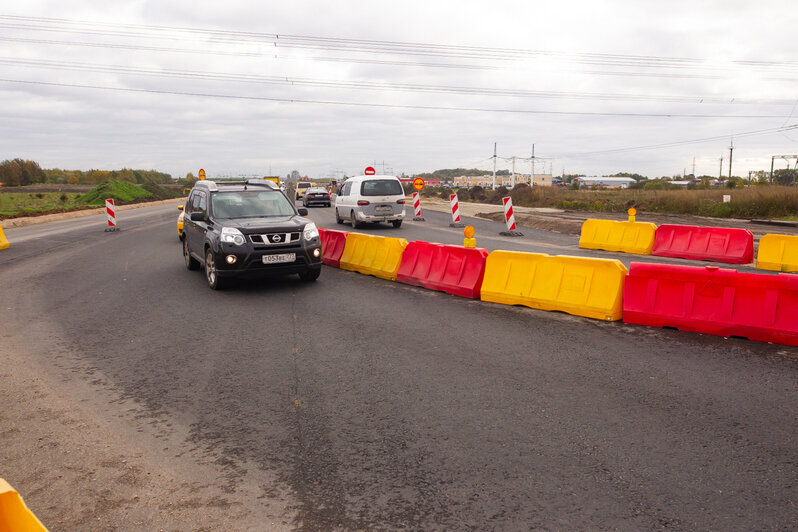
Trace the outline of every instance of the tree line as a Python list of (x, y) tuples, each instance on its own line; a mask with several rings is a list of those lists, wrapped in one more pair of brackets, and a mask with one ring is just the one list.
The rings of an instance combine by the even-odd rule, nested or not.
[(110, 179), (140, 184), (155, 183), (172, 183), (172, 175), (154, 170), (140, 170), (124, 168), (120, 170), (98, 170), (94, 169), (86, 171), (77, 170), (43, 169), (34, 161), (18, 159), (0, 161), (0, 182), (5, 186), (22, 186), (34, 184), (89, 184), (94, 185), (105, 182)]

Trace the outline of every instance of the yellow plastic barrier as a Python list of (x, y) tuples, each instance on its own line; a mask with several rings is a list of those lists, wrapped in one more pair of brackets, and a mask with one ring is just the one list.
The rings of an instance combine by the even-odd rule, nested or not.
[(345, 246), (340, 261), (340, 268), (395, 281), (405, 247), (408, 245), (407, 240), (400, 238), (382, 237), (350, 232), (347, 236)]
[(582, 224), (579, 248), (598, 249), (637, 254), (650, 255), (653, 248), (657, 226), (652, 223), (589, 219)]
[(493, 251), (488, 255), (481, 293), (481, 300), (512, 305), (522, 305), (537, 309), (561, 312), (609, 321), (616, 321), (622, 319), (622, 301), (624, 282), (628, 269), (617, 259), (603, 259), (504, 251)]
[(760, 240), (757, 255), (756, 268), (774, 271), (789, 272), (798, 272), (798, 236), (794, 236), (773, 234), (766, 234)]
[(10, 244), (6, 236), (5, 236), (1, 225), (0, 227), (0, 250), (9, 248)]
[(37, 532), (42, 531), (47, 532), (47, 530), (31, 511), (27, 507), (19, 494), (4, 480), (0, 478), (0, 532)]

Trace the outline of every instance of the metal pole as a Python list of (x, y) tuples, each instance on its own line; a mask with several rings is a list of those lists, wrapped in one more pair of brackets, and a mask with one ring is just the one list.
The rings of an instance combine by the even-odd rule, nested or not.
[(733, 146), (733, 138), (729, 149), (730, 150), (729, 165), (729, 180), (731, 180), (732, 174), (732, 166)]
[(494, 143), (493, 165), (493, 172), (492, 189), (496, 190), (496, 143)]
[(516, 156), (512, 156), (512, 169), (511, 184), (511, 188), (514, 188), (515, 184), (515, 168)]
[(534, 186), (535, 166), (535, 146), (533, 143), (532, 148), (532, 154), (530, 162), (531, 162), (531, 169), (530, 186)]
[(770, 181), (770, 184), (772, 184), (773, 180), (774, 166), (774, 162), (775, 156), (772, 156), (771, 161)]

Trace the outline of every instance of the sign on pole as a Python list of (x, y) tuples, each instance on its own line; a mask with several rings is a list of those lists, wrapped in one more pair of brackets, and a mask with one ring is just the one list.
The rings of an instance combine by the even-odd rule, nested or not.
[(204, 180), (206, 179), (206, 175), (205, 170), (201, 168), (199, 171), (199, 180)]
[(414, 179), (412, 184), (413, 184), (414, 189), (418, 190), (419, 191), (423, 189), (425, 185), (425, 183), (423, 179), (419, 177), (418, 177)]
[(370, 167), (366, 167), (364, 171), (364, 175), (375, 175), (376, 173), (374, 167), (368, 166)]

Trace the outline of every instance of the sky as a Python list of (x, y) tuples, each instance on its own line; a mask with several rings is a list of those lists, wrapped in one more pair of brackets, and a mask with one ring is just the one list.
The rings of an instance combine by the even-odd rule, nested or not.
[(492, 168), (495, 142), (497, 169), (515, 169), (520, 173), (537, 173), (603, 175), (626, 171), (652, 177), (683, 175), (729, 175), (729, 147), (733, 144), (732, 174), (747, 177), (749, 171), (770, 170), (771, 156), (798, 154), (798, 14), (789, 1), (519, 1), (293, 1), (289, 2), (228, 0), (224, 2), (134, 0), (125, 2), (29, 0), (0, 8), (0, 159), (32, 159), (46, 169), (155, 169), (179, 178), (204, 168), (209, 177), (301, 174), (316, 178), (363, 174), (365, 166), (376, 166), (378, 172), (410, 175), (442, 168)]

